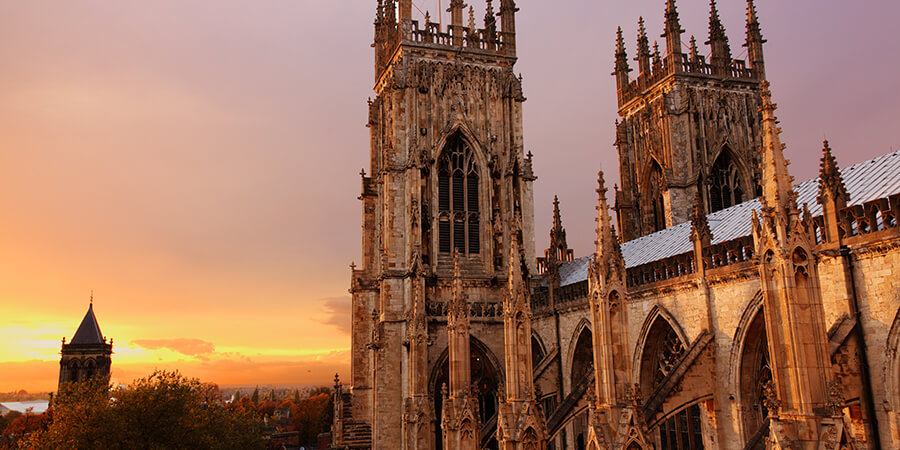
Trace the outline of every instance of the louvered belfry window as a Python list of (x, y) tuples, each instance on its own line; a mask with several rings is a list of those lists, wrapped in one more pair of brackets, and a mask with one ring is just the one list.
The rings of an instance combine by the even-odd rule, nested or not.
[(454, 249), (463, 254), (480, 254), (479, 180), (477, 166), (472, 152), (460, 135), (454, 135), (449, 140), (438, 162), (438, 214), (439, 252), (449, 253)]

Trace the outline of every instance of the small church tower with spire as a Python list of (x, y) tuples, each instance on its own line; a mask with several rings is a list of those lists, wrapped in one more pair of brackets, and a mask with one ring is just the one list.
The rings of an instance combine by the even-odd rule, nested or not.
[(59, 379), (59, 391), (63, 390), (67, 383), (80, 383), (90, 379), (109, 376), (111, 366), (112, 340), (107, 340), (101, 331), (93, 309), (93, 302), (91, 298), (89, 308), (72, 339), (67, 342), (63, 337), (61, 352)]
[(621, 27), (617, 32), (614, 75), (616, 79), (620, 120), (617, 125), (616, 142), (620, 166), (620, 188), (615, 191), (615, 209), (623, 240), (628, 241), (690, 220), (693, 202), (699, 194), (704, 213), (710, 213), (742, 202), (759, 195), (760, 164), (760, 82), (765, 80), (762, 34), (753, 0), (747, 1), (746, 42), (748, 61), (734, 59), (715, 1), (711, 1), (707, 44), (710, 49), (708, 62), (697, 48), (696, 39), (691, 35), (686, 46), (675, 0), (666, 0), (664, 37), (667, 55), (660, 56), (657, 44), (649, 41), (643, 19), (639, 20), (637, 47), (638, 75), (632, 80)]

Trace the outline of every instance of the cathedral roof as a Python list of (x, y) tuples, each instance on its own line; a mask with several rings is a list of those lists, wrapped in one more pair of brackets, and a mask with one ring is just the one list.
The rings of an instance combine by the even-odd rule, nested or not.
[(78, 345), (103, 344), (104, 342), (104, 338), (100, 329), (91, 304), (88, 310), (70, 343)]
[[(857, 205), (881, 198), (900, 193), (900, 150), (840, 170), (850, 197), (848, 206)], [(623, 243), (621, 248), (627, 269), (633, 267), (692, 251), (693, 245), (690, 238), (691, 222), (685, 222), (663, 230)], [(760, 210), (760, 203), (758, 198), (709, 214), (707, 218), (713, 237), (711, 243), (716, 244), (751, 235), (751, 216), (753, 210)], [(794, 188), (798, 195), (797, 205), (807, 204), (813, 217), (822, 214), (821, 206), (817, 202), (819, 179), (815, 178), (801, 183)], [(561, 286), (573, 284), (587, 279), (587, 267), (590, 257), (583, 257), (560, 265)]]

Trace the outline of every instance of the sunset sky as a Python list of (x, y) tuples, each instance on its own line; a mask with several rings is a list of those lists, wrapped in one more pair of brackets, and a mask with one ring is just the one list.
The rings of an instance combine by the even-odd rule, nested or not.
[[(56, 390), (60, 339), (72, 337), (88, 306), (91, 291), (102, 332), (116, 341), (112, 376), (123, 383), (163, 367), (222, 384), (323, 384), (349, 369), (349, 264), (360, 255), (359, 170), (368, 163), (366, 100), (372, 94), (374, 0), (109, 0), (41, 1), (0, 0), (0, 315), (0, 390)], [(569, 241), (579, 257), (592, 251), (596, 172), (605, 169), (608, 181), (617, 179), (613, 134), (616, 106), (612, 68), (616, 25), (624, 27), (629, 56), (634, 57), (637, 16), (645, 16), (651, 40), (662, 32), (664, 0), (518, 0), (518, 71), (524, 75), (526, 149), (534, 152), (537, 248), (547, 247), (553, 194), (559, 194)], [(900, 148), (900, 65), (896, 27), (900, 1), (758, 0), (767, 64), (793, 174), (798, 181), (816, 176), (822, 138), (828, 137), (840, 164), (845, 166)], [(735, 57), (744, 59), (744, 0), (721, 0), (719, 5)], [(708, 2), (680, 0), (682, 26), (704, 43), (707, 34)], [(436, 17), (437, 0), (415, 0), (416, 5)]]

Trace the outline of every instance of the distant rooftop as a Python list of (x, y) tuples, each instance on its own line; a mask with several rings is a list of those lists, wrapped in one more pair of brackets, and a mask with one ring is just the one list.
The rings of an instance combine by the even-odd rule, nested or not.
[(105, 340), (100, 329), (92, 308), (92, 302), (87, 312), (71, 341), (68, 343), (79, 345), (104, 344)]
[(48, 408), (49, 404), (49, 400), (35, 400), (37, 401), (4, 402), (0, 403), (0, 416), (8, 414), (9, 412), (16, 411), (23, 414), (29, 413), (38, 414), (45, 412)]

